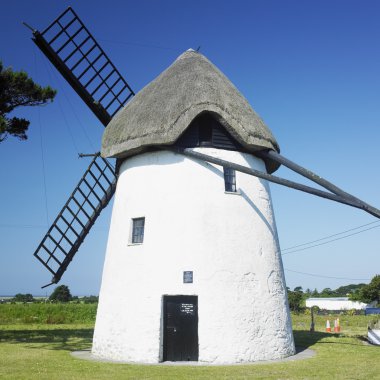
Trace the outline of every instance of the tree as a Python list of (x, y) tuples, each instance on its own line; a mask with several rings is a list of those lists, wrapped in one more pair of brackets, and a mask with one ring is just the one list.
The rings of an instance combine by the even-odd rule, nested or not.
[(301, 307), (301, 304), (303, 299), (303, 295), (302, 291), (292, 291), (288, 290), (288, 301), (290, 310), (295, 311), (295, 312), (300, 311)]
[(69, 286), (63, 285), (59, 285), (61, 286), (56, 287), (52, 294), (50, 295), (49, 299), (50, 301), (63, 302), (69, 302), (72, 298), (72, 296), (68, 287)]
[(97, 296), (89, 295), (91, 296), (86, 296), (82, 298), (82, 300), (85, 304), (92, 303), (98, 303), (99, 297)]
[(14, 302), (20, 302), (24, 303), (29, 302), (34, 302), (34, 298), (33, 298), (32, 294), (24, 294), (18, 293), (18, 295), (17, 293), (13, 299)]
[(311, 297), (319, 297), (319, 293), (317, 289), (315, 288), (311, 295), (313, 296)]
[(342, 297), (346, 297), (347, 295), (355, 293), (359, 291), (362, 287), (366, 286), (366, 284), (362, 283), (358, 284), (351, 284), (337, 288), (335, 291), (336, 295)]
[(336, 296), (336, 292), (330, 288), (326, 288), (322, 290), (320, 294), (321, 297), (332, 297)]
[(9, 135), (17, 137), (21, 140), (27, 140), (26, 132), (31, 122), (23, 118), (13, 117), (7, 116), (16, 108), (22, 106), (36, 106), (45, 104), (53, 100), (56, 94), (56, 90), (53, 90), (50, 86), (42, 87), (34, 82), (25, 71), (15, 72), (10, 68), (4, 69), (0, 60), (0, 142), (4, 141)]
[(360, 301), (366, 303), (370, 303), (376, 301), (378, 304), (380, 301), (380, 275), (375, 275), (369, 284), (362, 287), (357, 291), (354, 293), (350, 295), (350, 299)]

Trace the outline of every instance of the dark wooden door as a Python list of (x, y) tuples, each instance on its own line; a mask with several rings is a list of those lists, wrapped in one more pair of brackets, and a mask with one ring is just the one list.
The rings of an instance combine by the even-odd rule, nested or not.
[(163, 361), (198, 361), (198, 300), (197, 296), (164, 296), (164, 334)]

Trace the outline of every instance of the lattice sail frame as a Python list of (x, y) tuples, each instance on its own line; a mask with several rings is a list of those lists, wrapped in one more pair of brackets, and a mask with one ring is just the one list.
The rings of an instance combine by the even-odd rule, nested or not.
[[(101, 122), (106, 127), (112, 118), (128, 101), (135, 93), (114, 65), (72, 8), (69, 7), (41, 32), (23, 23), (33, 31), (33, 41), (68, 82)], [(117, 179), (115, 170), (111, 164), (97, 153), (77, 186), (51, 226), (33, 255), (50, 271), (53, 276), (51, 284), (59, 281), (101, 212), (107, 205), (115, 192)]]
[(126, 103), (134, 95), (133, 91), (114, 65), (72, 8), (70, 7), (41, 32), (33, 29), (33, 40), (89, 107), (105, 127), (112, 118)]
[(115, 170), (107, 160), (97, 155), (96, 155), (66, 203), (51, 226), (33, 255), (50, 271), (53, 276), (51, 283), (57, 283), (67, 268), (88, 233), (103, 209), (107, 206), (115, 191), (117, 179)]

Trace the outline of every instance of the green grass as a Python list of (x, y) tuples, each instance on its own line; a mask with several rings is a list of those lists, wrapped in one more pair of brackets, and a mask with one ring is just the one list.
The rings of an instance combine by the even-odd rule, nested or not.
[[(316, 353), (315, 357), (301, 361), (267, 364), (228, 366), (214, 367), (210, 366), (194, 367), (183, 366), (179, 367), (135, 365), (92, 362), (74, 358), (70, 355), (71, 351), (90, 348), (93, 334), (93, 320), (85, 323), (60, 324), (54, 325), (45, 323), (33, 324), (20, 322), (24, 318), (15, 312), (17, 323), (8, 318), (6, 323), (0, 322), (0, 379), (148, 379), (319, 379), (380, 379), (380, 347), (369, 346), (364, 340), (369, 317), (361, 316), (347, 316), (341, 317), (342, 334), (328, 334), (324, 332), (326, 317), (316, 316), (316, 332), (312, 334), (308, 331), (311, 317), (303, 315), (292, 315), (296, 345), (313, 349)], [(77, 306), (78, 315), (86, 315), (80, 305), (64, 305), (69, 316)], [(6, 316), (12, 314), (7, 310)], [(83, 305), (89, 308), (94, 305)]]
[(9, 324), (60, 324), (83, 323), (94, 323), (96, 314), (97, 304), (77, 304), (71, 303), (67, 304), (35, 303), (27, 303), (25, 304), (0, 304), (0, 325)]

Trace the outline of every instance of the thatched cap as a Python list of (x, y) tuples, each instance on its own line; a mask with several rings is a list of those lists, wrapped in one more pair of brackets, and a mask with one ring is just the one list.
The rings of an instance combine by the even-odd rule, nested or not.
[(102, 156), (122, 158), (141, 152), (155, 145), (172, 145), (187, 128), (193, 119), (202, 112), (208, 111), (218, 115), (219, 120), (233, 137), (247, 150), (253, 152), (264, 149), (271, 149), (279, 151), (278, 144), (270, 131), (245, 99), (223, 73), (201, 54), (192, 50), (188, 50), (178, 57), (173, 64), (139, 92), (111, 121), (104, 132), (102, 142)]

